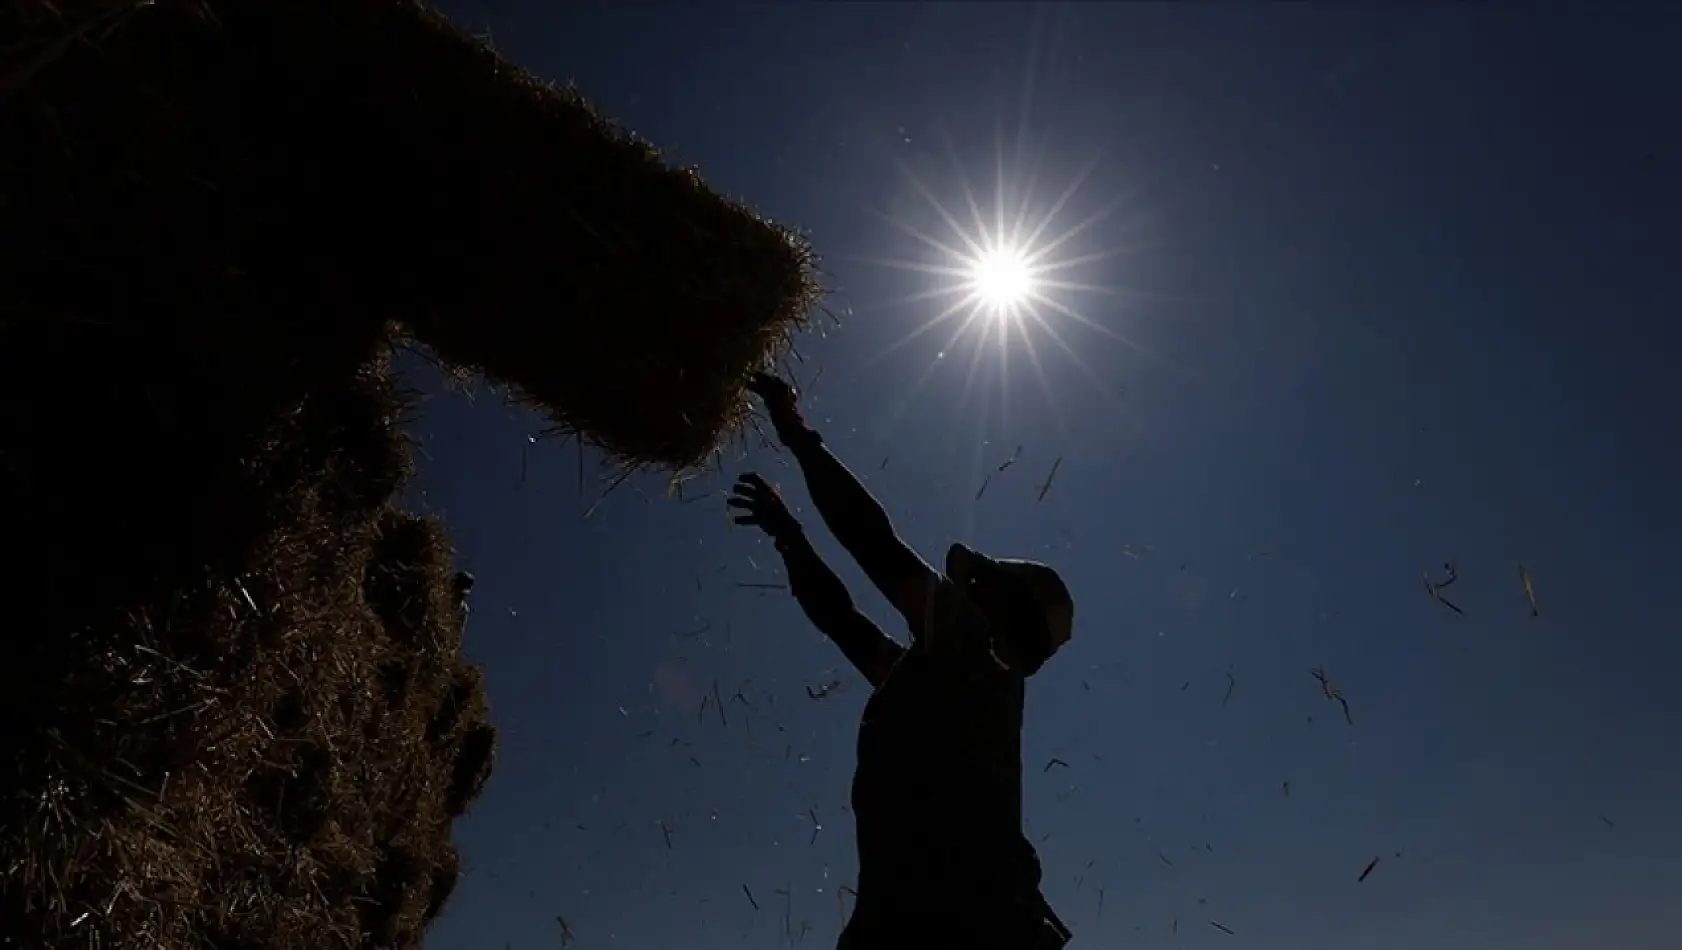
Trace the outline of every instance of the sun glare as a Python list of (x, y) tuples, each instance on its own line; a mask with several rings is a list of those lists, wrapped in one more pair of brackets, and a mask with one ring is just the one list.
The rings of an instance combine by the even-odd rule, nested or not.
[(961, 398), (967, 398), (985, 356), (992, 353), (997, 363), (996, 383), (1001, 407), (1007, 402), (1012, 353), (1021, 354), (1055, 409), (1051, 375), (1044, 361), (1046, 345), (1061, 352), (1117, 411), (1126, 412), (1112, 386), (1087, 363), (1086, 342), (1074, 343), (1069, 334), (1091, 332), (1155, 357), (1109, 323), (1082, 311), (1095, 304), (1113, 313), (1118, 289), (1107, 281), (1093, 283), (1080, 279), (1082, 272), (1112, 271), (1111, 260), (1125, 251), (1122, 246), (1091, 248), (1097, 226), (1121, 207), (1124, 197), (1116, 193), (1094, 208), (1075, 197), (1099, 163), (1095, 157), (1048, 201), (1035, 196), (1035, 173), (1008, 182), (1001, 145), (997, 146), (991, 196), (977, 195), (953, 156), (955, 203), (941, 202), (932, 185), (899, 162), (900, 174), (925, 202), (940, 226), (930, 231), (900, 215), (877, 214), (917, 245), (907, 256), (863, 259), (870, 263), (916, 273), (928, 279), (926, 285), (885, 303), (887, 307), (912, 306), (916, 315), (907, 331), (865, 362), (868, 367), (936, 329), (946, 327), (945, 340), (934, 345), (928, 365), (913, 384), (905, 404), (930, 380), (965, 335), (971, 338)]
[(970, 289), (980, 303), (997, 315), (1014, 315), (1019, 308), (1030, 300), (1034, 292), (1034, 271), (1026, 256), (1015, 248), (998, 248), (981, 253), (969, 262)]

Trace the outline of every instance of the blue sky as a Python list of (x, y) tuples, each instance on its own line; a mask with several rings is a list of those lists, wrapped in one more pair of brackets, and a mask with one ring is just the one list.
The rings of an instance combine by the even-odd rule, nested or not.
[[(955, 538), (999, 555), (1040, 557), (1064, 571), (1078, 603), (1075, 641), (1030, 686), (1024, 768), (1027, 826), (1046, 866), (1046, 893), (1084, 947), (1661, 948), (1681, 925), (1682, 613), (1672, 592), (1682, 520), (1682, 398), (1673, 356), (1682, 190), (1682, 12), (1659, 6), (1575, 15), (1557, 8), (1371, 10), (1237, 5), (451, 4), (445, 10), (540, 76), (573, 80), (606, 110), (763, 213), (808, 232), (828, 270), (842, 324), (800, 341), (811, 419), (870, 482), (910, 540), (933, 559)], [(417, 429), (426, 446), (415, 502), (446, 516), (477, 587), (466, 649), (485, 669), (502, 742), (497, 776), (456, 834), (469, 868), (431, 947), (557, 947), (562, 914), (583, 948), (832, 946), (855, 863), (846, 799), (863, 684), (815, 702), (804, 691), (844, 663), (782, 591), (732, 586), (777, 581), (771, 546), (727, 521), (720, 496), (684, 505), (660, 499), (657, 479), (597, 501), (600, 470), (566, 446), (528, 443), (540, 423), (486, 392), (430, 400)], [(935, 203), (966, 219), (965, 185), (990, 214), (999, 156), (1009, 204), (1042, 215), (1078, 180), (1041, 242), (1088, 223), (1048, 255), (1079, 288), (1047, 291), (1092, 325), (1046, 307), (999, 359), (998, 337), (941, 326), (883, 354), (943, 309), (942, 278), (889, 264), (937, 260), (909, 231), (956, 244)], [(752, 445), (727, 457), (724, 475), (759, 469), (804, 506), (799, 478), (777, 455)], [(1457, 560), (1459, 617), (1427, 598), (1419, 574)], [(818, 527), (813, 533), (883, 625), (894, 616)], [(1308, 669), (1323, 666), (1351, 702), (1353, 727), (1319, 694)], [(1531, 570), (1542, 616), (1531, 618), (1516, 573)], [(697, 708), (716, 682), (727, 716)], [(977, 488), (1021, 444), (1021, 461)]]

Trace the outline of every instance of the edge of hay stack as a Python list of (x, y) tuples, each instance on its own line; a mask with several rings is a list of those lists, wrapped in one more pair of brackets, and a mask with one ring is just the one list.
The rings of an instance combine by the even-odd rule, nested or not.
[[(55, 148), (15, 160), (39, 191), (12, 195), (12, 216), (54, 256), (18, 268), (43, 285), (62, 285), (89, 262), (123, 260), (136, 289), (167, 295), (184, 286), (215, 286), (229, 296), (257, 290), (295, 301), (289, 320), (312, 334), (372, 334), (393, 318), (450, 364), (483, 373), (621, 461), (680, 469), (700, 463), (742, 419), (746, 375), (778, 358), (820, 297), (813, 257), (804, 238), (711, 191), (692, 169), (668, 167), (654, 147), (603, 117), (574, 90), (541, 82), (411, 0), (159, 0), (155, 3), (23, 0), (20, 8), (36, 11), (33, 43), (20, 44), (0, 66), (1, 96)], [(89, 197), (118, 199), (127, 207), (120, 221), (62, 221), (66, 207), (90, 207)]]
[(0, 533), (29, 559), (0, 577), (0, 597), (15, 606), (15, 654), (0, 670), (0, 943), (41, 946), (277, 948), (416, 947), (459, 872), (448, 825), (483, 788), (495, 751), (477, 672), (460, 658), (461, 614), (450, 600), (449, 551), (440, 526), (391, 507), (410, 469), (389, 362), (391, 340), (409, 332), (451, 363), (483, 371), (625, 462), (679, 468), (700, 462), (740, 416), (745, 375), (774, 358), (817, 297), (810, 254), (802, 239), (709, 192), (692, 172), (662, 167), (653, 148), (603, 121), (574, 93), (537, 83), (407, 0), (19, 0), (0, 16), (0, 468)]
[[(0, 672), (0, 936), (25, 946), (296, 948), (332, 946), (413, 947), (446, 901), (459, 869), (448, 828), (484, 786), (495, 748), (478, 673), (459, 656), (463, 616), (454, 600), (450, 548), (439, 523), (398, 512), (390, 500), (407, 469), (403, 411), (385, 360), (376, 359), (343, 379), (321, 379), (264, 428), (239, 466), (131, 473), (106, 485), (112, 499), (62, 492), (28, 495), (37, 508), (7, 516), (4, 527), (42, 555), (13, 579), (46, 595), (24, 601), (22, 629), (36, 633)], [(253, 422), (187, 388), (158, 394), (165, 411), (113, 439), (125, 451), (178, 438), (160, 420), (189, 418), (188, 430)], [(226, 554), (195, 563), (208, 550), (199, 535), (152, 521), (139, 496), (148, 492), (188, 506), (193, 493), (229, 516)], [(75, 476), (56, 469), (19, 470), (54, 456), (40, 451), (10, 456), (12, 476)], [(54, 432), (36, 432), (34, 449), (60, 448), (85, 464), (101, 447), (81, 451)], [(125, 557), (157, 556), (150, 577), (123, 573)], [(117, 362), (80, 341), (82, 358), (115, 373)], [(116, 571), (127, 585), (102, 585), (99, 571)], [(64, 591), (70, 577), (87, 586)]]
[(546, 83), (510, 64), (435, 14), (391, 24), (428, 64), (448, 64), (448, 69), (413, 78), (393, 69), (399, 84), (373, 95), (408, 95), (425, 122), (399, 118), (379, 136), (439, 157), (477, 187), (439, 198), (423, 211), (430, 274), (447, 274), (421, 307), (405, 318), (415, 335), (447, 362), (511, 384), (523, 400), (546, 412), (560, 429), (579, 434), (621, 460), (681, 468), (700, 463), (743, 418), (746, 377), (783, 353), (820, 298), (811, 248), (802, 237), (711, 191), (694, 169), (668, 167), (655, 147), (602, 116), (574, 88)]

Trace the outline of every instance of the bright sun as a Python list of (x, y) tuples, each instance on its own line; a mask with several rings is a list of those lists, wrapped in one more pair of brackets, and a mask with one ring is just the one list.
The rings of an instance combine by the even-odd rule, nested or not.
[(1034, 270), (1026, 255), (1016, 249), (1007, 247), (985, 251), (968, 262), (970, 288), (978, 302), (998, 316), (1015, 315), (1035, 294)]
[(938, 198), (929, 184), (899, 162), (902, 178), (923, 198), (942, 228), (931, 233), (899, 215), (876, 212), (885, 222), (921, 246), (909, 256), (860, 259), (865, 262), (931, 277), (928, 286), (887, 302), (886, 306), (915, 305), (918, 312), (907, 332), (865, 361), (870, 366), (941, 326), (950, 331), (906, 396), (907, 404), (941, 366), (956, 362), (947, 358), (965, 335), (972, 337), (963, 391), (967, 394), (986, 353), (996, 355), (1000, 397), (1003, 401), (1013, 352), (1023, 354), (1048, 399), (1052, 401), (1052, 381), (1042, 358), (1043, 343), (1062, 351), (1113, 407), (1122, 408), (1110, 382), (1098, 375), (1066, 333), (1090, 331), (1155, 357), (1109, 324), (1081, 311), (1119, 293), (1116, 287), (1082, 281), (1077, 275), (1124, 252), (1121, 246), (1084, 251), (1076, 248), (1090, 243), (1093, 229), (1121, 207), (1125, 197), (1117, 194), (1075, 221), (1068, 221), (1078, 192), (1098, 164), (1095, 157), (1049, 202), (1035, 199), (1033, 174), (1016, 186), (1007, 181), (1000, 145), (990, 202), (974, 191), (959, 169), (955, 183), (959, 201), (949, 205)]

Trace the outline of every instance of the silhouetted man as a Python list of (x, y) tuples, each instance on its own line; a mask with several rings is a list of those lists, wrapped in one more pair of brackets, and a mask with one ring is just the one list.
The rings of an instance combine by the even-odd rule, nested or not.
[(779, 440), (794, 453), (822, 521), (907, 622), (912, 643), (903, 647), (857, 609), (843, 583), (815, 550), (773, 487), (752, 472), (740, 476), (729, 501), (739, 522), (766, 530), (784, 559), (793, 594), (812, 621), (875, 688), (863, 712), (852, 792), (860, 866), (856, 908), (840, 939), (839, 950), (924, 950), (935, 947), (1043, 950), (1065, 946), (1071, 935), (1041, 896), (1039, 858), (1022, 832), (1020, 744), (1026, 681), (1072, 636), (1072, 599), (1056, 571), (1036, 562), (993, 559), (955, 542), (946, 553), (944, 573), (935, 570), (898, 537), (884, 509), (801, 418), (792, 388), (775, 377), (759, 374), (749, 387), (763, 399)]

